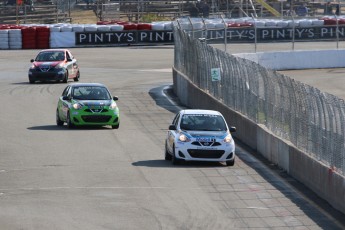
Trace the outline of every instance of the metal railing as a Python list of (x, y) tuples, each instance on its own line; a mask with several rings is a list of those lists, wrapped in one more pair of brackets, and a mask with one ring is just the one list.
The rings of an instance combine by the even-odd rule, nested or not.
[[(181, 28), (181, 24), (175, 22), (174, 30), (175, 50), (174, 67), (186, 76), (201, 89), (207, 92), (232, 109), (239, 112), (258, 124), (263, 124), (277, 136), (289, 141), (301, 150), (345, 176), (345, 105), (344, 101), (330, 94), (322, 92), (316, 88), (296, 81), (279, 73), (265, 68), (251, 61), (237, 57), (209, 45), (203, 40), (193, 38), (193, 33), (187, 32)], [(213, 81), (209, 74), (213, 68), (218, 68), (221, 77), (219, 81)]]
[(70, 19), (68, 15), (65, 7), (59, 8), (60, 5), (36, 5), (32, 6), (28, 5), (23, 5), (19, 6), (0, 6), (0, 24), (18, 24), (41, 23), (53, 23), (66, 22), (70, 22)]

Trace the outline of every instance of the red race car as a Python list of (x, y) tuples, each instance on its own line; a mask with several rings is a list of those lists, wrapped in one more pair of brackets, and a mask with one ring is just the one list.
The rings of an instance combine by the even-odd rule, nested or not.
[(77, 61), (73, 56), (69, 50), (65, 49), (47, 49), (39, 52), (35, 59), (31, 59), (32, 66), (30, 68), (28, 72), (29, 83), (34, 83), (37, 81), (44, 81), (42, 82), (51, 81), (61, 82), (67, 83), (69, 78), (75, 81), (79, 81), (80, 77), (80, 72), (79, 67)]

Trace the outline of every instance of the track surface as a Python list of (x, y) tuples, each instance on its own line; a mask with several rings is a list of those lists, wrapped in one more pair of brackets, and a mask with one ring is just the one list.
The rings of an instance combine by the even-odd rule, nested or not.
[(95, 230), (100, 229), (234, 229), (343, 229), (344, 225), (338, 220), (345, 220), (344, 216), (339, 214), (301, 185), (278, 170), (254, 156), (238, 145), (235, 167), (227, 167), (221, 164), (197, 163), (186, 163), (176, 167), (164, 160), (163, 150), (166, 130), (174, 115), (180, 108), (173, 104), (173, 99), (167, 99), (163, 93), (172, 84), (173, 47), (132, 47), (71, 49), (81, 68), (81, 82), (100, 82), (106, 84), (114, 95), (118, 95), (121, 118), (120, 129), (100, 128), (84, 128), (69, 130), (66, 126), (60, 127), (55, 126), (55, 112), (58, 98), (67, 84), (46, 83), (28, 84), (27, 71), (30, 64), (29, 60), (35, 56), (36, 50), (0, 51), (0, 99), (2, 107), (0, 114), (1, 137), (0, 142), (0, 230), (30, 229), (34, 230), (69, 229)]

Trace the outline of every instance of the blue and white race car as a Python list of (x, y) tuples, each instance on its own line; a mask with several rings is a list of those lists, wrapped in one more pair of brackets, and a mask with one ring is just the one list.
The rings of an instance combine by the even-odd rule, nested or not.
[(186, 110), (182, 110), (178, 113), (176, 115), (169, 127), (165, 143), (165, 160), (172, 160), (172, 164), (177, 164), (181, 161), (198, 161), (225, 162), (229, 166), (233, 166), (235, 162), (235, 143), (232, 137), (231, 133), (236, 131), (236, 127), (231, 127), (229, 128), (223, 116), (220, 112), (212, 110), (204, 110), (188, 109)]

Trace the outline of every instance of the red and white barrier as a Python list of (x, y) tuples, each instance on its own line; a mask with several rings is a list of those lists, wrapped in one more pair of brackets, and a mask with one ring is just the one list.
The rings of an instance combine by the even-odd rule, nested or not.
[[(134, 23), (112, 20), (114, 21), (101, 21), (96, 24), (60, 24), (38, 25), (0, 25), (0, 49), (41, 49), (61, 47), (76, 47), (76, 42), (75, 33), (91, 32), (146, 31), (172, 31), (173, 23), (170, 21), (165, 21), (149, 23)], [(286, 28), (299, 27), (308, 28), (318, 26), (332, 26), (345, 24), (345, 17), (336, 18), (328, 16), (318, 19), (308, 19), (284, 20), (262, 19), (255, 20), (249, 17), (245, 18), (231, 19), (201, 19), (195, 18), (179, 20), (179, 25), (185, 30), (222, 29), (226, 26), (230, 28), (256, 27), (257, 28)]]

